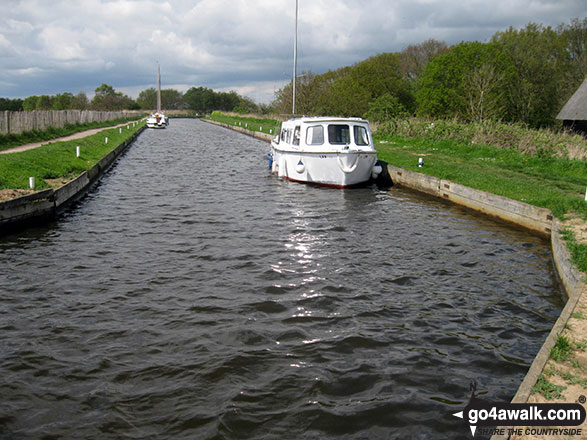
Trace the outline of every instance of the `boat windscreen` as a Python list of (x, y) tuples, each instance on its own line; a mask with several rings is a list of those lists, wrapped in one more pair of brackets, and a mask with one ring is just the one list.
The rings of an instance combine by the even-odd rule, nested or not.
[(369, 140), (366, 128), (362, 126), (354, 126), (354, 134), (355, 144), (359, 146), (364, 146), (369, 145)]
[(306, 145), (322, 145), (324, 142), (324, 128), (321, 124), (316, 126), (311, 126), (307, 128), (306, 135)]
[(328, 139), (330, 144), (350, 144), (350, 129), (348, 125), (330, 124), (328, 127)]

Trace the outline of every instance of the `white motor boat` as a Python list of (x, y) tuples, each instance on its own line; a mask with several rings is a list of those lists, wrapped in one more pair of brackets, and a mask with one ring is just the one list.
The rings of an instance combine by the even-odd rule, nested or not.
[(383, 170), (377, 163), (377, 152), (374, 148), (369, 124), (366, 120), (359, 118), (303, 117), (283, 122), (280, 133), (272, 140), (270, 155), (272, 172), (282, 178), (294, 181), (343, 188), (362, 184), (377, 176)]
[(318, 117), (295, 118), (296, 96), (298, 0), (296, 0), (294, 47), (292, 119), (282, 123), (281, 131), (271, 142), (270, 160), (272, 172), (285, 179), (301, 182), (341, 188), (359, 185), (377, 177), (382, 171), (381, 165), (377, 164), (377, 154), (373, 144), (372, 135), (368, 121), (360, 118)]

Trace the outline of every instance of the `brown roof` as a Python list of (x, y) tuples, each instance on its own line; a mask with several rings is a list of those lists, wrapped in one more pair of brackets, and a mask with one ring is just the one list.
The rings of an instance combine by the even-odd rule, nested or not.
[(562, 120), (587, 120), (587, 79), (586, 77), (582, 84), (572, 96), (562, 109), (557, 116), (557, 119)]

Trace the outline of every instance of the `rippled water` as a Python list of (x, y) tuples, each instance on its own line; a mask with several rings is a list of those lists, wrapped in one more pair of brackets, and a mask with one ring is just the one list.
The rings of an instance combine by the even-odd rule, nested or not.
[(396, 188), (388, 192), (371, 187), (352, 190), (333, 190), (280, 181), (269, 174), (264, 156), (268, 148), (263, 142), (194, 120), (174, 120), (167, 130), (144, 132), (97, 188), (56, 223), (0, 238), (0, 439), (57, 438), (207, 439), (274, 438), (421, 439), (470, 438), (469, 430), (451, 415), (467, 404), (473, 379), (486, 400), (510, 400), (563, 305), (554, 275), (548, 242), (439, 201)]

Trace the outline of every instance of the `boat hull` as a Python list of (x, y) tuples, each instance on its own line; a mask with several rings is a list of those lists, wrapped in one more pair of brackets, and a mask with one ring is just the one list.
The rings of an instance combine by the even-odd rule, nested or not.
[(148, 127), (146, 128), (159, 129), (164, 129), (166, 128), (166, 124), (162, 124), (152, 123), (147, 122), (146, 126)]
[(370, 180), (373, 172), (373, 168), (377, 160), (376, 151), (367, 151), (353, 150), (333, 152), (314, 152), (284, 151), (272, 146), (271, 153), (272, 160), (271, 171), (276, 175), (281, 178), (298, 182), (341, 188), (351, 187), (363, 184)]

